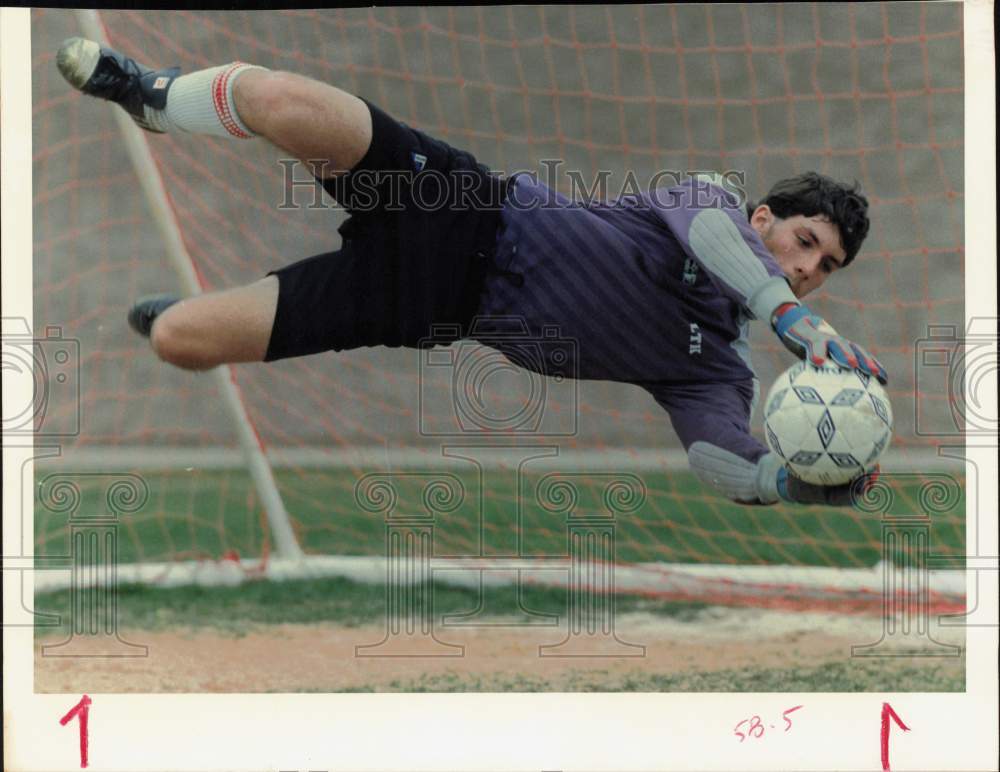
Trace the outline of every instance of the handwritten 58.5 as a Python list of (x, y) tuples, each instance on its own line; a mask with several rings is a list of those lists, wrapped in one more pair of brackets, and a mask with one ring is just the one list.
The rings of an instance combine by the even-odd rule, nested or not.
[[(765, 727), (759, 715), (755, 715), (741, 721), (734, 727), (734, 734), (739, 737), (739, 742), (744, 742), (748, 737), (758, 739), (764, 736), (765, 732)], [(800, 710), (803, 706), (799, 705), (788, 709), (783, 712), (780, 720), (784, 722), (784, 732), (789, 731), (792, 727), (793, 723), (789, 716), (796, 711)], [(766, 727), (772, 730), (776, 728), (776, 724), (770, 724)]]
[[(890, 768), (889, 751), (889, 740), (892, 721), (903, 731), (909, 731), (909, 727), (905, 724), (889, 703), (883, 703), (881, 714), (880, 747), (882, 768), (884, 772), (889, 772)], [(734, 729), (734, 734), (739, 738), (739, 742), (744, 742), (748, 737), (756, 739), (762, 738), (765, 734), (765, 727), (758, 714), (739, 722)], [(784, 732), (789, 731), (794, 723), (788, 716), (804, 706), (798, 705), (784, 711), (781, 719), (784, 723)], [(769, 729), (775, 729), (775, 724), (768, 724)]]

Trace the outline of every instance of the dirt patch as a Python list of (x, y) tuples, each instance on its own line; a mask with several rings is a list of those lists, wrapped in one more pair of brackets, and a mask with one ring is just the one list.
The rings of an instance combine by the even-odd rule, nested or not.
[[(605, 685), (623, 679), (661, 674), (700, 673), (745, 668), (795, 668), (850, 661), (851, 645), (877, 642), (882, 636), (882, 620), (869, 617), (835, 617), (756, 610), (711, 608), (686, 621), (641, 614), (620, 615), (613, 635), (568, 636), (566, 627), (512, 627), (502, 618), (475, 628), (447, 627), (435, 630), (435, 639), (425, 635), (387, 636), (386, 626), (345, 627), (328, 624), (262, 626), (237, 635), (210, 629), (179, 631), (122, 631), (122, 639), (148, 647), (148, 656), (128, 658), (42, 656), (41, 646), (58, 642), (52, 638), (36, 640), (35, 690), (41, 692), (223, 692), (394, 690), (450, 679), (471, 689), (577, 690), (595, 681)], [(934, 632), (937, 640), (964, 646), (961, 630)], [(90, 641), (91, 654), (108, 650), (108, 641)], [(964, 668), (964, 657), (945, 662), (946, 668)]]

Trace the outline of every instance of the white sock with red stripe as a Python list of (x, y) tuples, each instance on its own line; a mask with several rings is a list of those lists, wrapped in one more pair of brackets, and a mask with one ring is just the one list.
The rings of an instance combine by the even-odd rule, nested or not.
[(233, 98), (233, 86), (238, 76), (250, 69), (265, 69), (238, 61), (225, 65), (198, 71), (178, 77), (170, 86), (165, 109), (161, 113), (166, 128), (224, 137), (251, 138), (256, 136), (244, 123), (238, 115)]

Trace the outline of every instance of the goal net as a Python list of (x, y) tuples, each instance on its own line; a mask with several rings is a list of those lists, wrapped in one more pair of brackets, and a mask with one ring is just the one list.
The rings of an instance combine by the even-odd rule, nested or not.
[[(424, 511), (427, 476), (458, 481), (459, 504), (434, 510), (434, 554), (443, 558), (548, 558), (566, 554), (570, 519), (581, 512), (613, 520), (615, 562), (626, 569), (713, 571), (725, 566), (760, 571), (760, 582), (780, 587), (799, 569), (814, 569), (830, 587), (853, 570), (870, 571), (882, 558), (885, 515), (926, 517), (934, 554), (964, 556), (964, 483), (960, 466), (941, 468), (938, 445), (959, 443), (947, 362), (917, 363), (926, 347), (945, 349), (964, 332), (962, 8), (960, 4), (891, 3), (813, 5), (418, 8), (255, 12), (103, 11), (99, 16), (111, 44), (142, 62), (191, 70), (239, 60), (310, 75), (364, 96), (406, 122), (471, 152), (494, 170), (553, 172), (558, 189), (569, 194), (574, 172), (588, 187), (606, 169), (604, 195), (614, 197), (630, 173), (642, 182), (660, 171), (742, 171), (750, 199), (758, 199), (776, 179), (812, 169), (861, 184), (871, 203), (872, 231), (854, 266), (830, 280), (810, 304), (843, 334), (875, 352), (888, 368), (896, 425), (888, 478), (889, 502), (870, 511), (736, 506), (711, 494), (692, 477), (666, 415), (640, 388), (603, 382), (556, 382), (476, 363), (487, 355), (455, 345), (445, 360), (409, 349), (372, 349), (233, 368), (236, 390), (269, 461), (298, 546), (309, 556), (384, 557), (387, 515), (371, 502), (377, 475), (396, 475), (399, 511)], [(342, 213), (268, 144), (183, 135), (147, 136), (155, 167), (136, 172), (108, 105), (75, 93), (58, 74), (54, 55), (62, 39), (82, 32), (77, 14), (39, 9), (32, 13), (34, 327), (79, 343), (79, 358), (66, 365), (79, 390), (63, 388), (50, 367), (43, 420), (62, 454), (36, 465), (36, 549), (39, 555), (66, 552), (70, 530), (49, 489), (61, 474), (74, 474), (83, 509), (107, 507), (107, 480), (119, 472), (139, 476), (149, 494), (140, 508), (118, 519), (118, 561), (138, 565), (275, 557), (275, 537), (214, 379), (163, 365), (125, 324), (125, 311), (140, 294), (183, 289), (139, 175), (161, 182), (202, 289), (218, 289), (252, 281), (289, 262), (338, 247)], [(764, 390), (793, 359), (757, 324), (752, 357)], [(482, 392), (455, 396), (462, 364), (485, 372)], [(560, 509), (558, 481), (571, 483), (574, 506)], [(612, 493), (623, 485), (636, 495), (617, 508)], [(662, 593), (697, 594), (684, 582)]]

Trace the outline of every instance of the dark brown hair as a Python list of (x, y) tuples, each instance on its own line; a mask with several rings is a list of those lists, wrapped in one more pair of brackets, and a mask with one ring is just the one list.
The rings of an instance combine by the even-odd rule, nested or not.
[(797, 176), (781, 180), (774, 184), (765, 197), (757, 204), (747, 203), (748, 217), (759, 205), (767, 205), (775, 216), (782, 219), (798, 215), (809, 217), (821, 215), (837, 227), (845, 254), (844, 267), (854, 260), (869, 230), (870, 222), (867, 214), (868, 200), (861, 192), (856, 180), (851, 187), (815, 172), (807, 172)]

